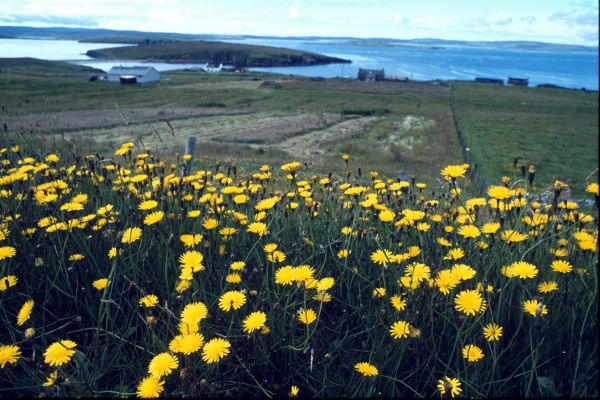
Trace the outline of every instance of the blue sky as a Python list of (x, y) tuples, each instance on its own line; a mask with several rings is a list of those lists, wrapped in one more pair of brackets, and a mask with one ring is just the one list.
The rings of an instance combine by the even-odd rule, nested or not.
[(429, 37), (445, 39), (476, 40), (532, 40), (571, 44), (598, 45), (598, 2), (591, 0), (506, 0), (500, 1), (468, 0), (414, 0), (410, 1), (360, 0), (250, 1), (242, 0), (207, 1), (201, 0), (0, 0), (0, 25), (59, 26), (98, 27), (102, 28), (191, 33), (240, 34), (288, 36), (330, 36), (383, 37), (405, 39)]

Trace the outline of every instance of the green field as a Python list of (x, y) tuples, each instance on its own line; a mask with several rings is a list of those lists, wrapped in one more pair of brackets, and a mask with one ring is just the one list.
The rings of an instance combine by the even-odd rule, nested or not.
[[(131, 140), (163, 150), (174, 156), (182, 152), (186, 136), (197, 135), (199, 160), (212, 161), (236, 158), (241, 166), (296, 159), (313, 163), (317, 169), (345, 174), (344, 166), (338, 162), (341, 154), (348, 153), (363, 170), (376, 170), (393, 177), (403, 170), (436, 187), (440, 187), (439, 170), (445, 165), (464, 162), (453, 121), (452, 104), (474, 163), (478, 164), (485, 184), (496, 183), (499, 176), (520, 177), (520, 166), (535, 163), (537, 170), (535, 190), (541, 190), (555, 178), (573, 182), (573, 194), (581, 198), (586, 178), (597, 166), (597, 94), (571, 90), (491, 86), (483, 84), (452, 83), (452, 92), (446, 82), (379, 82), (370, 84), (351, 80), (331, 79), (320, 81), (297, 77), (256, 73), (211, 74), (188, 71), (163, 73), (160, 85), (126, 87), (100, 82), (87, 82), (91, 72), (80, 67), (51, 62), (5, 60), (0, 62), (0, 90), (5, 111), (0, 115), (10, 131), (39, 133), (60, 140), (66, 140), (108, 155), (114, 147)], [(520, 157), (517, 170), (513, 169), (513, 157)]]
[(520, 166), (532, 163), (536, 166), (536, 179), (539, 189), (552, 183), (554, 179), (572, 182), (573, 194), (583, 195), (585, 178), (598, 167), (598, 94), (565, 89), (510, 87), (462, 83), (454, 83), (451, 98), (474, 163), (480, 164), (483, 179), (488, 182), (502, 175), (514, 177), (513, 158), (519, 157), (517, 177), (521, 177)]

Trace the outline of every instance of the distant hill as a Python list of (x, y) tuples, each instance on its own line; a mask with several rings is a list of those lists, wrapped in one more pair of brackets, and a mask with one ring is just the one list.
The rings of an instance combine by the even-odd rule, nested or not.
[(598, 52), (598, 47), (530, 41), (478, 41), (448, 40), (432, 38), (407, 39), (377, 38), (330, 37), (308, 36), (267, 36), (245, 35), (195, 34), (188, 34), (164, 32), (147, 32), (131, 30), (118, 30), (56, 27), (46, 28), (15, 26), (0, 26), (0, 37), (37, 38), (75, 40), (87, 42), (122, 43), (140, 43), (146, 41), (159, 41), (171, 40), (186, 41), (209, 40), (227, 40), (251, 38), (274, 39), (302, 39), (307, 40), (322, 39), (330, 39), (332, 44), (338, 44), (345, 41), (350, 42), (354, 45), (377, 46), (407, 46), (432, 47), (437, 48), (447, 46), (472, 46), (534, 51), (593, 51)]
[(204, 62), (230, 64), (241, 67), (302, 66), (335, 63), (347, 63), (351, 61), (314, 53), (273, 47), (225, 43), (214, 41), (150, 41), (136, 46), (128, 46), (91, 50), (86, 53), (89, 57), (104, 59), (128, 59), (152, 61), (206, 63)]

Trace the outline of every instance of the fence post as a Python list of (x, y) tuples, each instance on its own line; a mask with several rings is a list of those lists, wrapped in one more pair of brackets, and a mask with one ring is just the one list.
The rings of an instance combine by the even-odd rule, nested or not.
[(191, 136), (187, 138), (185, 151), (185, 155), (189, 155), (191, 156), (188, 160), (184, 160), (183, 164), (183, 168), (182, 175), (187, 176), (191, 174), (194, 155), (195, 153), (196, 137)]

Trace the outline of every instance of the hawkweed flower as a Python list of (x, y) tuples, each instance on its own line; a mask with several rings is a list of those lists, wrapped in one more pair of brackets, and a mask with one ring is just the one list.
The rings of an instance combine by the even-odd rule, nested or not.
[(364, 376), (374, 376), (378, 375), (378, 372), (377, 368), (369, 363), (365, 362), (361, 362), (356, 364), (355, 363), (354, 369), (360, 373)]
[(148, 371), (151, 376), (158, 378), (170, 375), (179, 365), (177, 357), (166, 352), (161, 353), (153, 357), (148, 367)]
[(405, 321), (397, 321), (391, 326), (389, 331), (390, 331), (391, 336), (395, 339), (400, 339), (408, 337), (410, 333), (411, 327), (409, 323)]
[(139, 302), (140, 306), (146, 307), (147, 308), (151, 308), (157, 305), (159, 300), (157, 296), (152, 294), (145, 296), (141, 298)]
[(266, 322), (267, 318), (265, 313), (261, 311), (257, 311), (250, 314), (245, 318), (243, 322), (244, 328), (243, 328), (245, 332), (250, 333), (254, 332), (254, 331), (262, 328)]
[(164, 381), (161, 381), (158, 377), (150, 376), (146, 377), (138, 384), (136, 393), (138, 397), (143, 398), (155, 398), (159, 397), (163, 390)]
[(129, 228), (124, 231), (121, 241), (123, 244), (133, 243), (140, 239), (142, 232), (141, 228), (137, 227), (132, 227), (134, 228)]
[(467, 346), (463, 347), (462, 352), (463, 358), (467, 359), (468, 362), (476, 362), (483, 358), (484, 356), (482, 349), (475, 345), (465, 345)]
[(458, 379), (454, 378), (450, 378), (446, 375), (444, 378), (439, 380), (437, 387), (440, 394), (442, 396), (446, 394), (450, 394), (452, 398), (456, 397), (460, 394), (462, 390), (460, 387), (462, 383)]
[(489, 341), (498, 341), (502, 335), (503, 333), (503, 327), (494, 323), (488, 323), (483, 329), (484, 337)]
[(463, 312), (467, 315), (475, 315), (476, 313), (484, 311), (486, 307), (486, 301), (482, 297), (480, 293), (476, 290), (462, 290), (455, 298), (455, 308), (459, 311)]
[(533, 300), (527, 300), (523, 302), (523, 310), (531, 315), (535, 317), (543, 316), (548, 314), (548, 310), (546, 305), (539, 301), (535, 299)]
[(72, 356), (75, 354), (76, 350), (74, 350), (77, 345), (74, 341), (68, 340), (60, 340), (53, 343), (48, 347), (44, 353), (44, 362), (51, 366), (60, 366), (69, 362)]
[(224, 311), (229, 311), (232, 309), (237, 310), (243, 306), (246, 302), (246, 298), (245, 294), (239, 291), (228, 291), (221, 296), (219, 300), (219, 308)]
[(307, 325), (309, 325), (315, 321), (317, 317), (315, 311), (311, 309), (304, 309), (302, 308), (298, 310), (297, 315), (299, 321)]
[(34, 301), (32, 300), (27, 300), (23, 305), (19, 311), (17, 317), (17, 324), (18, 326), (22, 326), (30, 317), (32, 310), (34, 306)]
[(204, 343), (204, 338), (202, 334), (196, 332), (188, 334), (181, 334), (174, 337), (171, 341), (169, 345), (169, 349), (173, 352), (180, 353), (187, 355), (197, 352), (201, 348)]
[(231, 345), (229, 341), (221, 338), (213, 338), (208, 342), (204, 345), (203, 350), (202, 357), (205, 362), (210, 364), (211, 363), (218, 362), (222, 358), (226, 356), (230, 353), (230, 349)]
[(18, 346), (14, 345), (0, 345), (0, 368), (4, 368), (6, 364), (15, 364), (20, 357), (21, 356), (21, 352)]

